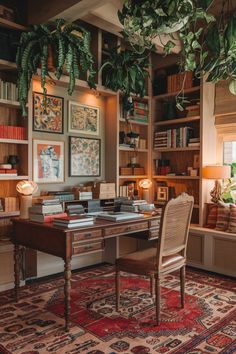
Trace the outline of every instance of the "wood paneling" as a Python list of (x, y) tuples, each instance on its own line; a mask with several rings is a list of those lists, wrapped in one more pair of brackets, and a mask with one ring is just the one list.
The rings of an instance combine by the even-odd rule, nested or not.
[(215, 252), (214, 253), (213, 266), (216, 267), (230, 271), (235, 271), (236, 267), (236, 260), (235, 256), (236, 252), (236, 241), (219, 238), (215, 237), (214, 240), (214, 248)]
[(236, 112), (236, 99), (235, 95), (231, 94), (228, 87), (229, 83), (229, 81), (222, 81), (216, 84), (215, 99), (215, 115), (222, 115), (231, 114)]
[(204, 240), (203, 236), (195, 234), (190, 234), (189, 236), (187, 250), (187, 257), (188, 261), (199, 264), (203, 264), (203, 254)]

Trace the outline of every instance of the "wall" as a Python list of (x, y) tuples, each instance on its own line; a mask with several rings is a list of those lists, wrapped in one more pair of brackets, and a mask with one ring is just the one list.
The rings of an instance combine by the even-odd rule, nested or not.
[[(71, 187), (78, 185), (82, 183), (97, 179), (104, 180), (105, 178), (105, 112), (106, 98), (100, 96), (96, 96), (92, 93), (88, 93), (83, 91), (75, 91), (72, 96), (68, 95), (66, 88), (57, 86), (47, 85), (48, 94), (58, 96), (64, 98), (64, 134), (57, 134), (37, 132), (33, 131), (32, 135), (33, 139), (63, 141), (65, 145), (65, 154), (64, 158), (65, 164), (65, 183), (39, 184), (39, 190), (42, 191), (49, 190), (53, 191), (58, 190), (70, 190)], [(99, 107), (100, 111), (100, 123), (99, 136), (95, 136), (87, 135), (87, 137), (91, 137), (97, 138), (101, 139), (101, 176), (93, 178), (91, 177), (69, 177), (69, 136), (82, 136), (86, 137), (86, 135), (82, 134), (68, 133), (68, 128), (67, 124), (68, 118), (68, 101), (70, 100), (89, 105)], [(34, 92), (42, 92), (41, 87), (39, 81), (34, 80), (32, 88)], [(32, 107), (30, 107), (29, 117), (32, 119)]]

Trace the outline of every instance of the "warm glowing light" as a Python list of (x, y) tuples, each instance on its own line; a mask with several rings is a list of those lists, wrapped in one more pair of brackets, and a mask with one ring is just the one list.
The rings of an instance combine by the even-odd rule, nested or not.
[(35, 182), (31, 181), (28, 181), (24, 180), (18, 183), (16, 187), (17, 192), (18, 192), (22, 195), (28, 196), (33, 194), (37, 192), (38, 190), (38, 186)]
[(212, 179), (216, 180), (221, 179), (225, 179), (230, 178), (231, 174), (231, 166), (213, 165), (209, 165), (211, 166), (206, 166), (202, 168), (202, 177), (205, 179)]
[(151, 188), (152, 184), (152, 181), (149, 179), (143, 179), (139, 181), (139, 187), (144, 189), (148, 189)]

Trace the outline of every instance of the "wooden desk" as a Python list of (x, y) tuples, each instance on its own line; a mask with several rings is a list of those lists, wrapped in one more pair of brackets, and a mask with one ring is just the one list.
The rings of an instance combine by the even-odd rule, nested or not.
[(104, 248), (106, 239), (113, 237), (124, 236), (135, 236), (149, 240), (158, 239), (160, 216), (144, 216), (144, 218), (134, 219), (120, 222), (116, 222), (103, 220), (97, 220), (94, 225), (85, 227), (70, 229), (55, 227), (51, 224), (41, 224), (25, 220), (17, 219), (13, 219), (13, 230), (12, 241), (14, 244), (14, 256), (15, 264), (14, 268), (15, 276), (15, 297), (18, 302), (19, 295), (20, 273), (20, 246), (22, 246), (63, 258), (64, 262), (64, 269), (65, 283), (64, 287), (65, 301), (65, 330), (69, 331), (70, 303), (70, 291), (71, 287), (70, 283), (71, 275), (71, 259), (74, 255), (91, 253)]

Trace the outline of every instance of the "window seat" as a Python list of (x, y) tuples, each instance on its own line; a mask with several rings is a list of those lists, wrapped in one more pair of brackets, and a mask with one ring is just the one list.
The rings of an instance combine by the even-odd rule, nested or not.
[(222, 274), (236, 277), (236, 234), (216, 230), (192, 225), (190, 229), (189, 239), (187, 253), (187, 261), (188, 265)]

